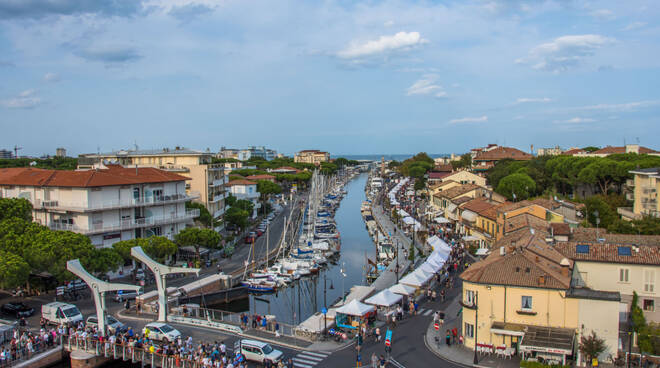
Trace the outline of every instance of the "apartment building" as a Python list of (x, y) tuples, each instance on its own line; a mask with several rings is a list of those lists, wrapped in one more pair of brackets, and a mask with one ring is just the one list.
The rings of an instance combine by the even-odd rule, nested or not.
[(623, 146), (607, 146), (592, 152), (582, 151), (583, 152), (578, 152), (573, 156), (584, 157), (606, 157), (610, 155), (617, 154), (626, 154), (628, 153), (641, 154), (660, 155), (660, 152), (654, 150), (647, 147), (641, 146), (637, 144), (630, 144)]
[(254, 209), (252, 215), (254, 219), (257, 215), (258, 209), (262, 208), (261, 207), (261, 203), (259, 201), (260, 194), (257, 189), (257, 182), (241, 179), (237, 180), (233, 180), (227, 183), (226, 186), (231, 194), (238, 199), (249, 200), (254, 204)]
[(80, 155), (78, 169), (90, 169), (104, 163), (116, 163), (124, 166), (151, 167), (175, 173), (186, 175), (186, 192), (191, 196), (195, 197), (195, 201), (203, 204), (216, 220), (224, 215), (226, 192), (224, 185), (228, 181), (225, 171), (224, 164), (212, 164), (213, 154), (208, 151), (202, 151), (192, 150), (176, 146), (173, 150), (168, 148), (153, 150), (123, 150), (107, 153)]
[(532, 155), (512, 147), (505, 147), (493, 145), (488, 145), (490, 146), (477, 151), (472, 151), (474, 156), (473, 157), (472, 170), (476, 172), (484, 172), (495, 166), (500, 160), (509, 159), (520, 161), (525, 161), (530, 160), (534, 157)]
[(185, 188), (186, 178), (178, 174), (153, 168), (127, 168), (117, 165), (108, 165), (103, 169), (76, 171), (49, 170), (32, 168), (14, 168), (0, 169), (0, 198), (25, 198), (33, 204), (33, 220), (54, 230), (66, 230), (87, 235), (93, 244), (100, 247), (108, 247), (118, 241), (146, 237), (153, 235), (163, 236), (173, 239), (174, 235), (193, 222), (193, 218), (199, 216), (199, 210), (186, 210), (185, 203), (196, 198), (187, 194)]
[(538, 148), (537, 151), (537, 156), (555, 156), (560, 155), (564, 152), (563, 151), (560, 146), (556, 146), (553, 148)]
[(304, 150), (295, 154), (294, 158), (294, 162), (299, 163), (308, 163), (312, 164), (319, 165), (323, 162), (328, 162), (330, 158), (330, 153), (317, 150)]
[(660, 216), (660, 205), (658, 202), (658, 193), (660, 190), (660, 168), (637, 169), (629, 172), (633, 175), (633, 180), (628, 180), (627, 185), (632, 192), (633, 208), (619, 208), (618, 212), (623, 218), (628, 220), (639, 219), (645, 216), (652, 216), (656, 217)]

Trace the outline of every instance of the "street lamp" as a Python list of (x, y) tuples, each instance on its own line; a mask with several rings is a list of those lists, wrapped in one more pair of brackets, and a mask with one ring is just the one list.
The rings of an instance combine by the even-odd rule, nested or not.
[(474, 355), (473, 362), (475, 365), (478, 364), (477, 344), (478, 318), (478, 291), (475, 291), (475, 299), (474, 303), (475, 309), (475, 316), (474, 337)]
[(344, 283), (346, 275), (347, 276), (345, 272), (345, 262), (342, 262), (342, 267), (340, 270), (341, 275), (343, 276), (342, 279), (342, 298), (345, 303), (346, 296), (345, 295), (345, 288)]
[(598, 228), (600, 221), (599, 215), (599, 211), (598, 210), (594, 210), (593, 214), (596, 219), (595, 218), (596, 224), (596, 230), (597, 228), (596, 235), (596, 242), (598, 242), (599, 234), (599, 228)]

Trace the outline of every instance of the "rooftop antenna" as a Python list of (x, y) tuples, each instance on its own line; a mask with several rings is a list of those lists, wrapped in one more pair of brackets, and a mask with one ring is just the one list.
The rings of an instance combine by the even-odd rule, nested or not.
[(138, 146), (136, 140), (134, 142), (135, 151), (138, 151)]

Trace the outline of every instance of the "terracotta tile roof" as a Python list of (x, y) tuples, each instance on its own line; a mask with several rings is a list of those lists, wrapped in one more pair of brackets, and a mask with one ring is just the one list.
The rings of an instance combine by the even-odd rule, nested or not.
[(431, 172), (428, 174), (430, 180), (439, 180), (449, 176), (453, 173), (450, 172)]
[(572, 230), (571, 241), (580, 242), (595, 242), (597, 237), (605, 240), (606, 243), (620, 244), (660, 246), (660, 235), (648, 235), (626, 234), (609, 234), (606, 229), (586, 228), (579, 227)]
[(150, 183), (157, 183), (188, 180), (183, 176), (154, 168), (127, 168), (117, 165), (107, 165), (107, 169), (76, 171), (54, 170), (31, 168), (18, 168), (0, 169), (0, 185), (40, 186), (49, 187), (95, 187)]
[[(624, 146), (620, 147), (612, 146), (607, 146), (605, 147), (591, 153), (596, 154), (622, 154), (626, 153), (626, 147)], [(646, 147), (640, 146), (639, 149), (639, 153), (641, 154), (656, 153), (657, 151), (651, 149)]]
[(224, 185), (228, 186), (245, 185), (256, 185), (257, 183), (257, 182), (246, 180), (240, 179), (238, 180), (233, 180)]
[(458, 186), (447, 189), (437, 193), (437, 197), (438, 196), (450, 199), (454, 198), (480, 188), (478, 185), (472, 184), (464, 184), (459, 186)]
[(569, 224), (565, 223), (551, 223), (550, 226), (553, 235), (568, 236), (571, 234), (571, 230)]
[(531, 204), (529, 201), (525, 200), (522, 201), (516, 202), (506, 202), (497, 209), (498, 214), (499, 213), (504, 213), (518, 209), (528, 206)]
[(524, 213), (505, 219), (504, 230), (505, 234), (514, 231), (524, 228), (532, 228), (540, 230), (544, 230), (548, 228), (549, 223), (543, 219), (541, 219), (528, 213)]
[(532, 155), (512, 147), (498, 147), (491, 150), (483, 152), (479, 152), (474, 159), (474, 161), (495, 161), (504, 159), (523, 160), (530, 160), (534, 157)]
[[(496, 242), (493, 247), (494, 251), (487, 258), (472, 265), (459, 276), (464, 280), (473, 283), (556, 289), (568, 289), (570, 286), (572, 262), (545, 242), (545, 234), (541, 232), (531, 233), (528, 228), (507, 236)], [(505, 255), (501, 255), (499, 250), (501, 246), (505, 248)]]
[(459, 197), (461, 198), (453, 199), (451, 201), (452, 203), (458, 206), (464, 203), (468, 202), (473, 199), (470, 197)]
[(483, 213), (492, 208), (495, 207), (495, 204), (489, 202), (485, 199), (481, 198), (476, 198), (469, 201), (461, 205), (461, 208), (464, 209), (469, 210), (480, 215), (483, 215)]
[(259, 175), (251, 175), (246, 177), (246, 179), (251, 180), (271, 180), (276, 178), (275, 176), (266, 174), (261, 174)]
[(444, 164), (440, 165), (437, 165), (434, 167), (432, 171), (435, 172), (450, 172), (450, 174), (453, 170), (453, 166), (450, 164)]
[(483, 171), (488, 170), (494, 167), (495, 166), (495, 162), (487, 161), (482, 161), (484, 162), (479, 162), (479, 163), (472, 166), (472, 169), (475, 171)]
[(430, 185), (429, 188), (434, 189), (442, 187), (448, 185), (452, 183), (457, 183), (456, 181), (452, 180), (447, 180), (442, 182)]
[(574, 148), (563, 152), (562, 155), (568, 155), (572, 156), (573, 155), (582, 154), (586, 153), (586, 151), (582, 149), (578, 148)]
[(560, 242), (554, 247), (563, 255), (575, 261), (603, 262), (610, 263), (655, 265), (656, 266), (660, 265), (660, 247), (656, 246), (632, 246), (628, 244), (596, 243), (568, 241), (570, 242)]

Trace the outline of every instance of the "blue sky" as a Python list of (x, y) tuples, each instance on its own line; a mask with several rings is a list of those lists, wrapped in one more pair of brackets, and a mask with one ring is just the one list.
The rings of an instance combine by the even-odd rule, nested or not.
[(555, 146), (622, 145), (624, 141), (659, 149), (660, 75), (660, 1), (547, 1), (499, 0), (447, 1), (319, 1), (57, 0), (0, 0), (0, 148), (24, 147), (23, 154), (54, 153), (56, 147), (63, 146), (73, 154), (127, 148), (136, 143), (142, 148), (180, 146), (217, 151), (222, 146), (266, 145), (286, 153), (308, 148), (323, 149), (335, 154), (402, 153), (425, 151), (432, 153), (461, 152), (493, 142), (522, 148)]

